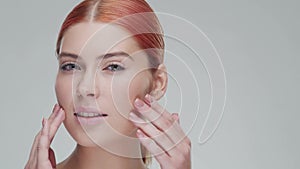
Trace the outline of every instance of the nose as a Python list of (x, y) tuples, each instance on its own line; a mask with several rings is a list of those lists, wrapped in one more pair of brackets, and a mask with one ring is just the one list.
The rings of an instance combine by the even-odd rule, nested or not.
[(85, 72), (78, 80), (76, 91), (76, 95), (80, 97), (87, 97), (98, 98), (100, 94), (100, 93), (97, 80), (97, 75), (94, 71), (94, 73), (90, 72)]

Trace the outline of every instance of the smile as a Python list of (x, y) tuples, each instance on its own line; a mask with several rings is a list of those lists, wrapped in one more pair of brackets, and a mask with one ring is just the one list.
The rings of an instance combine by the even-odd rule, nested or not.
[(96, 113), (82, 112), (78, 112), (73, 114), (76, 115), (74, 116), (81, 117), (89, 118), (98, 117), (105, 117), (109, 115), (105, 114)]

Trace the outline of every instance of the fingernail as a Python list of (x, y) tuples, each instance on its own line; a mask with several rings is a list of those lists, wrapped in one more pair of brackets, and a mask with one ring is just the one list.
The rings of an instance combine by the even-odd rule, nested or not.
[(137, 136), (143, 138), (144, 136), (144, 135), (140, 129), (138, 129), (137, 132)]
[(150, 105), (153, 101), (153, 99), (151, 95), (147, 94), (146, 94), (145, 98)]
[(176, 120), (180, 117), (179, 116), (178, 113), (172, 113), (172, 115), (175, 121)]
[(144, 106), (144, 102), (137, 98), (135, 101), (135, 105), (138, 107), (140, 107), (140, 108)]
[(59, 104), (56, 103), (54, 107), (54, 110), (60, 109), (58, 108), (60, 107)]
[(43, 116), (42, 118), (42, 124), (43, 128), (45, 124), (45, 120)]

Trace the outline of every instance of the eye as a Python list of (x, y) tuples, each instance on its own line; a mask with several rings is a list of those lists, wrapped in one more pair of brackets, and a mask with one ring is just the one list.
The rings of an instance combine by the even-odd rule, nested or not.
[(80, 66), (74, 63), (64, 63), (66, 64), (61, 64), (63, 65), (59, 68), (63, 71), (71, 71), (75, 69), (77, 70), (81, 70)]
[(111, 64), (110, 64), (105, 68), (104, 69), (104, 70), (108, 70), (112, 72), (124, 70), (124, 69), (125, 68), (120, 65), (113, 63)]

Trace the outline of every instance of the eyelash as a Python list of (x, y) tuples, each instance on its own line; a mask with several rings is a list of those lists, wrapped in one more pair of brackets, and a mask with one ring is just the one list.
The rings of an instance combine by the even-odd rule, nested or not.
[[(120, 71), (126, 69), (124, 67), (118, 64), (114, 63), (111, 63), (106, 67), (103, 69), (106, 70), (110, 67), (113, 66), (118, 66), (119, 68), (120, 69), (116, 68), (119, 70), (115, 70), (117, 71)], [(108, 71), (115, 72), (115, 71), (114, 71), (110, 70)]]
[[(78, 64), (72, 63), (64, 63), (66, 64), (62, 64), (60, 68), (63, 72), (64, 71), (68, 72), (73, 70), (74, 69), (81, 70), (80, 66)], [(120, 71), (125, 69), (124, 67), (118, 64), (114, 63), (110, 63), (108, 66), (103, 69), (103, 70), (107, 70), (112, 71), (110, 72)], [(118, 66), (117, 70), (115, 70), (112, 68), (111, 70), (107, 69), (112, 66)], [(71, 65), (71, 69), (70, 67)]]
[(67, 68), (67, 67), (71, 68), (68, 66), (71, 66), (72, 71), (74, 68), (78, 68), (76, 69), (81, 70), (80, 66), (74, 63), (68, 62), (69, 63), (65, 63), (61, 65), (60, 69), (63, 71), (68, 71), (66, 72), (71, 71), (71, 70)]

